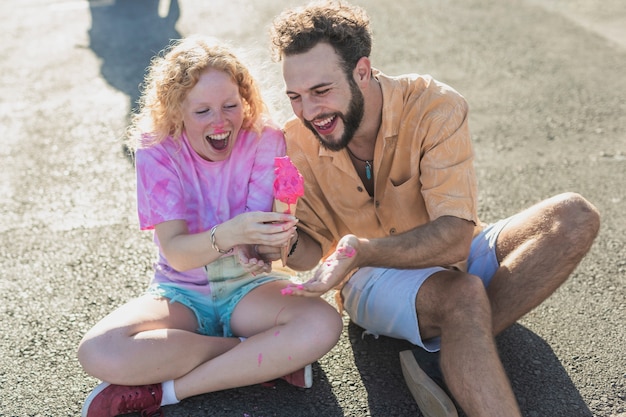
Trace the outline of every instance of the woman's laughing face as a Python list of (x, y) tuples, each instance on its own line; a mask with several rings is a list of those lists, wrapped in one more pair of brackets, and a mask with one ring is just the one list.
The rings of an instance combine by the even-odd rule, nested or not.
[(200, 77), (196, 85), (190, 90), (182, 104), (184, 129), (191, 146), (199, 156), (206, 160), (213, 161), (221, 161), (227, 159), (231, 153), (243, 123), (244, 115), (243, 101), (239, 93), (238, 85), (232, 80), (228, 74), (219, 70), (207, 69)]

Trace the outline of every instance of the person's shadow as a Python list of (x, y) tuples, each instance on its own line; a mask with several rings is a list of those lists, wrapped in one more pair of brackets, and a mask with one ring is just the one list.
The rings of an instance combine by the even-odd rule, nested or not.
[[(592, 413), (582, 399), (580, 394), (551, 348), (543, 339), (521, 325), (516, 324), (499, 335), (496, 339), (502, 361), (509, 378), (523, 414), (559, 417), (592, 417)], [(362, 377), (368, 396), (370, 415), (374, 417), (386, 417), (390, 415), (402, 415), (410, 410), (414, 416), (421, 416), (403, 379), (398, 355), (401, 350), (417, 348), (408, 342), (382, 336), (375, 341), (372, 336), (362, 337), (363, 329), (351, 322), (348, 327), (349, 335), (356, 365)], [(459, 408), (459, 417), (466, 416)]]
[(140, 85), (152, 57), (168, 45), (172, 39), (179, 39), (181, 36), (175, 27), (180, 14), (178, 0), (171, 0), (166, 14), (159, 15), (159, 0), (94, 0), (89, 1), (92, 23), (89, 33), (90, 47), (101, 60), (101, 74), (109, 84), (129, 97), (129, 114), (135, 109), (140, 93)]

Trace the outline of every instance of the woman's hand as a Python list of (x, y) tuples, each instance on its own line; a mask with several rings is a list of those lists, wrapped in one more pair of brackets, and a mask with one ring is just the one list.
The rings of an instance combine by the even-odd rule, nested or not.
[(280, 247), (288, 244), (290, 238), (295, 232), (298, 220), (294, 215), (269, 212), (247, 212), (239, 215), (217, 226), (215, 233), (215, 240), (218, 247), (225, 251), (238, 245), (250, 244), (253, 245), (264, 245)]
[(298, 232), (295, 232), (288, 241), (286, 247), (284, 244), (282, 247), (262, 245), (255, 245), (255, 250), (259, 255), (263, 259), (267, 262), (272, 262), (280, 260), (282, 256), (282, 249), (287, 248), (288, 251), (293, 247), (294, 243), (298, 238)]
[[(247, 212), (239, 215), (218, 225), (213, 229), (197, 233), (189, 233), (185, 220), (173, 220), (160, 223), (154, 226), (164, 255), (172, 267), (179, 271), (183, 271), (204, 266), (214, 261), (225, 253), (240, 245), (268, 245), (278, 247), (287, 246), (290, 238), (295, 232), (298, 220), (293, 215), (269, 212)], [(259, 258), (246, 251), (246, 258), (263, 259), (266, 264), (272, 261), (264, 256)]]
[[(296, 232), (296, 225), (298, 221), (293, 215), (270, 212), (247, 212), (239, 215), (219, 226), (216, 232), (220, 232), (218, 243), (221, 248), (223, 241), (226, 247), (235, 247), (239, 261), (248, 272), (255, 274), (271, 271), (271, 263), (280, 258), (280, 248), (288, 246)], [(259, 250), (262, 246), (263, 250)]]
[(270, 273), (272, 268), (271, 262), (264, 261), (260, 254), (256, 250), (257, 245), (239, 245), (235, 247), (235, 253), (238, 257), (238, 260), (246, 271), (254, 276), (263, 273)]

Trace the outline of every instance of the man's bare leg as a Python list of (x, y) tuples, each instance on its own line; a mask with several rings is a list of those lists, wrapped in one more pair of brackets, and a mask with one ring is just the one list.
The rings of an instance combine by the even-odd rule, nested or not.
[(578, 194), (568, 193), (558, 195), (542, 202), (516, 215), (499, 235), (496, 246), (500, 266), (489, 286), (487, 291), (491, 304), (494, 333), (498, 334), (546, 299), (567, 279), (591, 247), (600, 227), (600, 219), (597, 209)]
[(472, 416), (515, 417), (521, 414), (509, 382), (500, 360), (492, 331), (491, 307), (483, 284), (478, 277), (458, 272), (447, 271), (436, 273), (425, 281), (418, 293), (416, 304), (423, 339), (441, 335), (440, 365), (447, 387), (467, 415)]
[(501, 266), (486, 292), (478, 278), (456, 273), (439, 273), (428, 279), (419, 291), (416, 303), (423, 339), (441, 335), (441, 368), (448, 388), (468, 416), (516, 416), (521, 414), (498, 354), (493, 335), (505, 329), (552, 294), (570, 275), (590, 248), (599, 230), (599, 216), (597, 210), (578, 194), (566, 193), (546, 200), (515, 216), (500, 234), (497, 244), (497, 255)]

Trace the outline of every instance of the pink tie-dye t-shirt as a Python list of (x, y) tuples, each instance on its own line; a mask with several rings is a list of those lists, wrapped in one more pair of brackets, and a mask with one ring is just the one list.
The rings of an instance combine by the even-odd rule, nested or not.
[[(206, 161), (196, 154), (185, 135), (178, 142), (170, 138), (155, 146), (136, 150), (137, 195), (139, 222), (141, 230), (149, 230), (159, 223), (172, 220), (186, 220), (190, 233), (202, 232), (239, 214), (251, 211), (271, 211), (273, 201), (274, 157), (285, 155), (285, 145), (282, 130), (266, 127), (260, 136), (252, 132), (241, 130), (231, 154), (227, 160), (215, 162)], [(175, 283), (204, 292), (208, 292), (207, 279), (204, 267), (182, 272), (172, 269), (160, 250), (152, 283)], [(155, 232), (154, 241), (160, 247)]]

